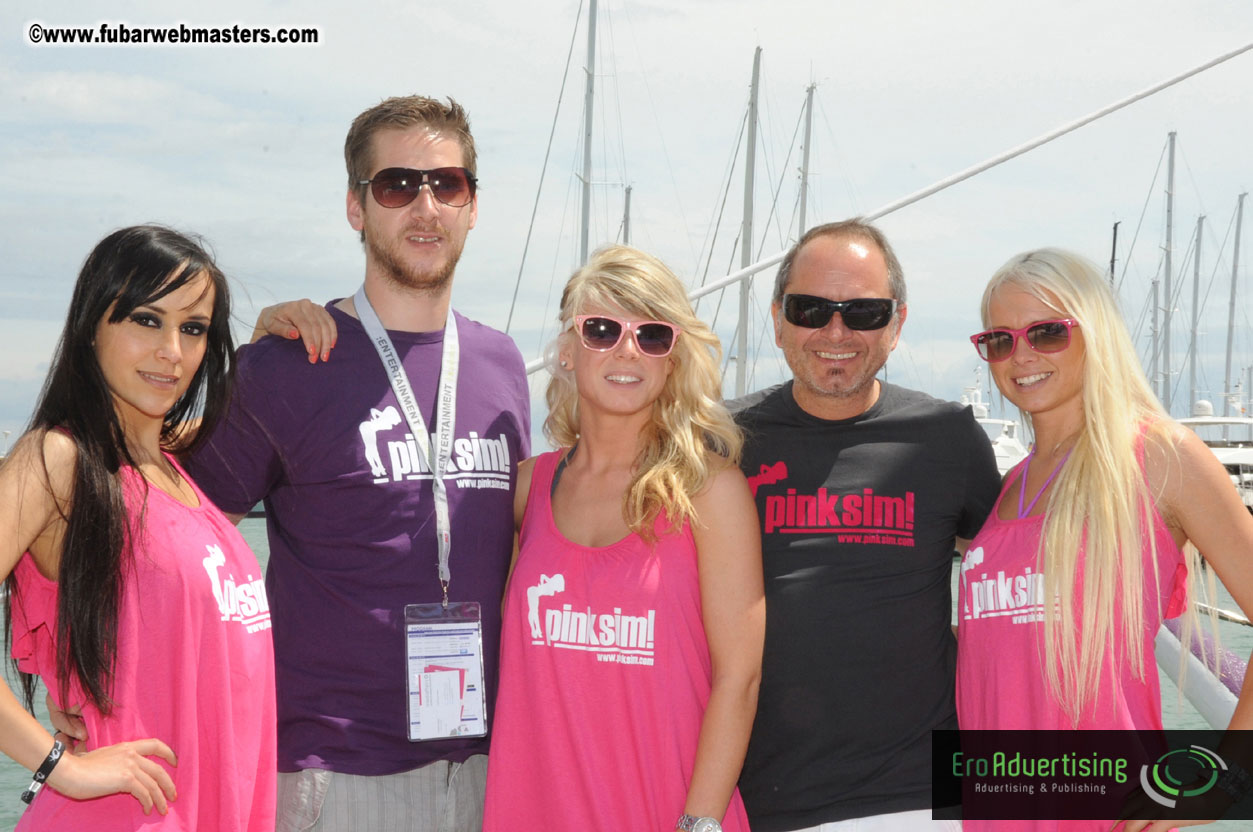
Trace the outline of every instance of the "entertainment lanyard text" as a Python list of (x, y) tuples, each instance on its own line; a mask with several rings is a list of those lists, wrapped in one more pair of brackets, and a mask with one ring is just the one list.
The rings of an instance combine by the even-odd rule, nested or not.
[(449, 308), (444, 331), (440, 378), (434, 418), (436, 430), (433, 437), (429, 434), (405, 370), (386, 331), (366, 295), (364, 284), (353, 297), (356, 311), (388, 374), (391, 386), (412, 433), (419, 453), (432, 474), (438, 544), (438, 573), (443, 593), (442, 603), (446, 609), (448, 604), (450, 537), (450, 523), (447, 488), (444, 478), (451, 457), (456, 408), (457, 379), (459, 368), (459, 341), (454, 312)]

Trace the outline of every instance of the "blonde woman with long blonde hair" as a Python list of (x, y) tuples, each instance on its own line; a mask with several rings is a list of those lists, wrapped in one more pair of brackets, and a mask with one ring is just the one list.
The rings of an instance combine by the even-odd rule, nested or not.
[(764, 629), (764, 601), (757, 520), (747, 484), (737, 466), (742, 438), (721, 401), (717, 337), (693, 313), (680, 282), (658, 259), (626, 246), (614, 246), (597, 251), (564, 288), (560, 311), (561, 333), (551, 350), (546, 433), (557, 450), (522, 463), (515, 506), (519, 543), (504, 604), (500, 683), (488, 776), (484, 830), (748, 830), (747, 821), (736, 787), (755, 711)]
[[(1020, 409), (1036, 438), (1028, 458), (1007, 475), (998, 503), (966, 553), (961, 568), (957, 682), (958, 713), (961, 729), (1162, 729), (1161, 702), (1152, 644), (1162, 621), (1184, 612), (1199, 573), (1198, 549), (1246, 613), (1253, 610), (1253, 523), (1220, 463), (1198, 437), (1169, 418), (1151, 392), (1112, 294), (1098, 267), (1064, 250), (1046, 248), (1015, 256), (992, 277), (981, 300), (984, 331), (971, 337), (1002, 393)], [(1246, 683), (1231, 723), (1232, 728), (1253, 728), (1253, 694)], [(1055, 822), (995, 822), (989, 828), (1055, 828)], [(1109, 823), (1075, 821), (1068, 828), (1105, 828)]]

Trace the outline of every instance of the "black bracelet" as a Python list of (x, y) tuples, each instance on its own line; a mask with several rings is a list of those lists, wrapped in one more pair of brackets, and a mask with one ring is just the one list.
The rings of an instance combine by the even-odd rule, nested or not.
[(52, 748), (48, 755), (33, 776), (32, 782), (21, 795), (21, 800), (27, 804), (31, 803), (63, 755), (64, 745), (61, 741), (55, 740)]

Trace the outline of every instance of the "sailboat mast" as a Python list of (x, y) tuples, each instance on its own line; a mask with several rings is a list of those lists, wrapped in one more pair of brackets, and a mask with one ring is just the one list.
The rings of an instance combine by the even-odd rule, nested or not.
[(1191, 332), (1189, 348), (1189, 366), (1190, 396), (1187, 412), (1190, 416), (1197, 400), (1197, 333), (1199, 317), (1199, 284), (1202, 241), (1205, 216), (1200, 214), (1197, 221), (1194, 263), (1194, 276), (1193, 287)]
[(588, 259), (591, 189), (591, 165), (593, 120), (597, 0), (589, 0), (587, 61), (585, 69), (586, 75), (584, 136), (582, 175), (580, 266)]
[(1174, 179), (1175, 173), (1175, 151), (1176, 133), (1172, 130), (1169, 134), (1168, 172), (1166, 196), (1166, 224), (1164, 254), (1164, 269), (1165, 273), (1162, 339), (1162, 355), (1161, 402), (1168, 415), (1171, 409), (1171, 324), (1173, 299), (1172, 286), (1173, 218)]
[(1151, 388), (1156, 386), (1161, 400), (1159, 372), (1159, 353), (1160, 335), (1158, 319), (1160, 304), (1160, 279), (1155, 275), (1151, 283), (1151, 310), (1150, 337), (1151, 341), (1149, 379)]
[(1118, 228), (1121, 221), (1117, 221), (1113, 224), (1112, 235), (1111, 253), (1110, 260), (1110, 272), (1109, 277), (1111, 288), (1115, 286), (1115, 278), (1116, 260), (1117, 246)]
[(1232, 360), (1237, 291), (1237, 279), (1239, 264), (1241, 233), (1243, 217), (1243, 206), (1247, 192), (1238, 195), (1237, 215), (1235, 232), (1233, 261), (1226, 346), (1225, 371), (1224, 377), (1223, 416), (1229, 415), (1232, 395)]
[(628, 185), (625, 188), (623, 224), (623, 245), (630, 245), (630, 211), (632, 186)]
[(816, 83), (811, 83), (807, 88), (805, 111), (805, 128), (801, 174), (798, 239), (807, 231), (807, 209), (808, 183), (812, 126), (812, 115), (814, 91), (816, 87)]
[[(744, 203), (741, 238), (741, 265), (744, 269), (753, 264), (753, 204), (756, 134), (761, 46), (755, 49), (749, 105), (745, 173)], [(746, 394), (748, 344), (748, 325), (750, 310), (751, 277), (740, 282), (739, 323), (737, 330), (735, 395), (739, 397)]]

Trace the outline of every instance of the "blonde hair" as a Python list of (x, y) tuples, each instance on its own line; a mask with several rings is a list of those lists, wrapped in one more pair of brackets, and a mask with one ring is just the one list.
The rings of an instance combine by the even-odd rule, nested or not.
[[(1077, 723), (1099, 688), (1103, 660), (1108, 653), (1116, 667), (1127, 661), (1139, 680), (1148, 672), (1143, 648), (1145, 568), (1142, 553), (1147, 545), (1154, 589), (1171, 577), (1158, 574), (1154, 525), (1155, 499), (1149, 488), (1136, 450), (1142, 437), (1159, 436), (1169, 448), (1174, 424), (1149, 386), (1112, 293), (1099, 269), (1085, 258), (1060, 249), (1045, 248), (1016, 255), (997, 271), (984, 291), (981, 306), (983, 324), (990, 327), (989, 308), (993, 294), (1003, 286), (1023, 290), (1078, 324), (1085, 349), (1082, 383), (1083, 425), (1047, 499), (1037, 564), (1044, 577), (1044, 666), (1050, 690), (1072, 722)], [(1194, 547), (1186, 547), (1189, 599), (1199, 563)], [(1075, 585), (1080, 551), (1085, 551), (1082, 586), (1077, 596)], [(1117, 603), (1122, 603), (1121, 619), (1114, 621)], [(1022, 412), (1024, 421), (1030, 425), (1030, 414)]]
[(618, 245), (599, 249), (570, 279), (562, 294), (559, 316), (563, 332), (548, 350), (551, 378), (546, 391), (549, 412), (543, 432), (556, 447), (571, 447), (579, 438), (579, 398), (572, 372), (556, 365), (555, 356), (562, 343), (578, 342), (578, 334), (571, 328), (574, 316), (593, 306), (616, 307), (633, 316), (676, 324), (681, 331), (669, 356), (674, 366), (652, 408), (651, 420), (641, 436), (635, 472), (623, 500), (623, 517), (633, 532), (652, 540), (655, 518), (663, 511), (674, 528), (697, 519), (692, 500), (717, 472), (730, 465), (738, 465), (743, 437), (722, 402), (720, 372), (721, 345), (715, 333), (695, 315), (680, 280), (659, 259), (631, 247)]

